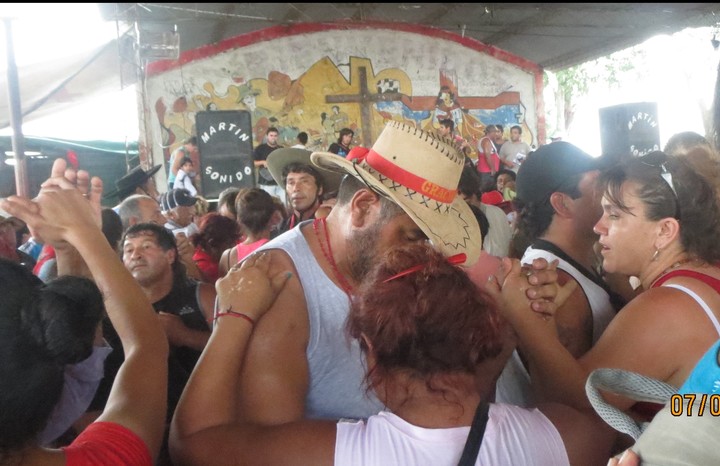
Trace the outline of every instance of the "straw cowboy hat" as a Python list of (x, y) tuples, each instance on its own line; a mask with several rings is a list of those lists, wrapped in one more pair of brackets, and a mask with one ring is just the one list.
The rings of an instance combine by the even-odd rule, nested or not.
[(345, 158), (326, 152), (314, 152), (311, 156), (312, 162), (319, 167), (353, 175), (374, 190), (390, 198), (407, 213), (438, 249), (448, 257), (462, 253), (466, 255), (464, 266), (472, 266), (477, 260), (481, 251), (482, 240), (479, 225), (469, 206), (458, 194), (457, 189), (464, 162), (464, 156), (453, 146), (452, 141), (392, 120), (386, 126), (371, 149), (356, 148)]
[(131, 194), (159, 171), (162, 165), (157, 165), (147, 171), (146, 171), (140, 166), (135, 167), (122, 177), (115, 182), (116, 190), (105, 195), (104, 198), (110, 198), (116, 196), (121, 200)]
[(311, 152), (300, 148), (279, 148), (271, 152), (267, 158), (267, 167), (276, 183), (280, 186), (284, 188), (285, 182), (282, 175), (286, 166), (293, 163), (299, 163), (307, 165), (318, 171), (321, 178), (320, 182), (323, 187), (323, 193), (326, 194), (334, 192), (338, 190), (343, 174), (336, 171), (329, 170), (313, 165), (311, 161)]

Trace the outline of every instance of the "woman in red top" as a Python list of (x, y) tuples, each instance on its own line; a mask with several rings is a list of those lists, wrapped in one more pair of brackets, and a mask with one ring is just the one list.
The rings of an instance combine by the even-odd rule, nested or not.
[(201, 230), (190, 238), (192, 243), (195, 247), (195, 251), (193, 255), (193, 259), (201, 272), (204, 282), (214, 284), (219, 277), (219, 272), (218, 268), (221, 257), (225, 250), (232, 247), (241, 239), (240, 228), (237, 222), (216, 212), (211, 212), (202, 217), (199, 223), (199, 229)]
[[(717, 265), (720, 255), (717, 240), (720, 236), (719, 167), (708, 157), (669, 157), (661, 152), (654, 152), (609, 169), (600, 177), (600, 186), (604, 193), (602, 201), (603, 215), (593, 228), (600, 237), (604, 271), (638, 277), (642, 291), (620, 311), (590, 351), (576, 361), (559, 341), (554, 325), (527, 325), (533, 320), (521, 313), (510, 316), (522, 344), (527, 349), (531, 378), (537, 396), (545, 400), (560, 400), (577, 407), (589, 407), (584, 385), (588, 374), (596, 368), (618, 368), (643, 374), (680, 388), (696, 363), (718, 338), (720, 333), (720, 269)], [(628, 410), (634, 406), (631, 399), (607, 396), (619, 409)]]
[[(142, 290), (122, 264), (100, 230), (100, 201), (102, 194), (102, 181), (81, 171), (69, 178), (64, 177), (66, 162), (62, 159), (56, 159), (50, 179), (44, 183), (40, 195), (34, 200), (13, 196), (2, 202), (2, 207), (28, 224), (35, 237), (56, 248), (59, 265), (71, 257), (83, 259), (95, 283), (87, 279), (63, 277), (53, 284), (43, 286), (38, 279), (15, 264), (0, 261), (0, 291), (3, 297), (3, 308), (0, 316), (0, 394), (0, 464), (56, 465), (151, 465), (161, 445), (165, 422), (168, 344), (159, 321)], [(91, 350), (95, 327), (92, 314), (100, 314), (103, 298), (107, 313), (121, 340), (125, 354), (125, 360), (115, 380), (105, 412), (69, 446), (60, 450), (44, 449), (37, 445), (36, 440), (62, 393), (64, 365), (82, 360)]]
[(477, 170), (481, 177), (482, 189), (490, 188), (490, 183), (494, 181), (494, 177), (500, 166), (500, 160), (494, 140), (499, 132), (499, 128), (495, 125), (488, 125), (485, 129), (485, 135), (478, 143), (478, 148)]

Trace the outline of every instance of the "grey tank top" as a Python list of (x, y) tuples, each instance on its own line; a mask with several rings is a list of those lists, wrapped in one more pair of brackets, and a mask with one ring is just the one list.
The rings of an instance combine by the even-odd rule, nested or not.
[(305, 403), (305, 417), (315, 419), (366, 418), (382, 410), (383, 406), (370, 391), (366, 393), (364, 382), (365, 371), (364, 360), (357, 341), (345, 335), (345, 325), (349, 310), (349, 300), (346, 294), (334, 284), (319, 266), (299, 228), (312, 221), (306, 221), (262, 246), (257, 250), (279, 249), (285, 251), (293, 262), (304, 291), (309, 321), (309, 341), (306, 351), (309, 370), (309, 388)]

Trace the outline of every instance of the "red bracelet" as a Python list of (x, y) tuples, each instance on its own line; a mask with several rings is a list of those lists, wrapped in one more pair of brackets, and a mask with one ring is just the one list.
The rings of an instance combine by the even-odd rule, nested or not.
[(253, 327), (255, 325), (255, 321), (249, 316), (243, 313), (238, 312), (234, 311), (231, 309), (226, 309), (228, 310), (222, 312), (218, 312), (215, 316), (214, 320), (216, 320), (220, 317), (229, 315), (232, 316), (244, 319), (250, 323)]

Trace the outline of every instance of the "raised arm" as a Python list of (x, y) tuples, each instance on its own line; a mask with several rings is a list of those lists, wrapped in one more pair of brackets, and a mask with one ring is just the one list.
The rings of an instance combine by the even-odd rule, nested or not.
[[(155, 313), (139, 287), (122, 264), (104, 237), (93, 216), (93, 205), (99, 205), (103, 185), (99, 178), (93, 178), (90, 192), (85, 196), (68, 179), (56, 177), (45, 184), (38, 198), (34, 201), (13, 196), (2, 204), (5, 209), (22, 219), (30, 226), (35, 236), (52, 245), (72, 244), (85, 261), (96, 283), (103, 295), (107, 312), (123, 344), (126, 359), (116, 378), (105, 410), (98, 420), (118, 423), (133, 431), (145, 442), (152, 454), (157, 454), (161, 443), (166, 407), (167, 365), (168, 345)], [(53, 172), (64, 170), (64, 160), (57, 159)]]
[(239, 407), (238, 378), (250, 337), (256, 325), (263, 321), (264, 315), (288, 280), (290, 273), (281, 271), (268, 276), (270, 254), (266, 252), (249, 257), (242, 265), (236, 265), (217, 283), (218, 299), (218, 311), (212, 336), (191, 377), (176, 410), (171, 429), (170, 443), (173, 460), (177, 465), (243, 464), (332, 464), (334, 450), (335, 424), (331, 422), (303, 422), (267, 427), (245, 422), (238, 414)]
[(180, 148), (176, 149), (175, 154), (174, 152), (173, 162), (171, 166), (171, 173), (176, 176), (181, 166), (182, 159), (187, 155), (184, 146)]

